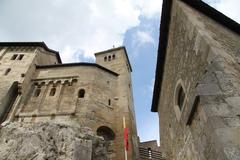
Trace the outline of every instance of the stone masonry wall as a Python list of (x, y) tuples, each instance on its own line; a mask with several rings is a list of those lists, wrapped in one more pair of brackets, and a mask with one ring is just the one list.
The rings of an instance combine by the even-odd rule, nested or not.
[[(134, 107), (132, 91), (131, 72), (130, 66), (129, 62), (127, 58), (127, 53), (125, 53), (125, 49), (122, 47), (118, 48), (120, 49), (114, 49), (114, 48), (107, 52), (103, 53), (97, 53), (95, 54), (96, 58), (96, 63), (101, 65), (109, 69), (110, 69), (119, 74), (117, 82), (117, 87), (118, 99), (117, 104), (118, 108), (116, 116), (115, 121), (119, 122), (119, 125), (117, 127), (117, 132), (120, 133), (118, 137), (116, 137), (117, 141), (122, 142), (121, 146), (124, 146), (123, 139), (123, 116), (125, 117), (126, 121), (126, 126), (128, 127), (129, 131), (129, 147), (133, 149), (128, 151), (128, 157), (131, 159), (139, 159), (138, 154), (139, 156), (138, 149), (138, 142), (136, 124), (135, 114)], [(119, 153), (120, 155), (124, 155), (124, 148), (122, 148)], [(120, 160), (121, 160), (120, 156), (118, 156)]]
[[(18, 87), (18, 91), (16, 99), (10, 107), (9, 113), (5, 114), (7, 119), (3, 123), (4, 126), (10, 122), (16, 122), (12, 125), (25, 124), (34, 125), (34, 123), (40, 124), (49, 122), (61, 125), (68, 125), (72, 127), (85, 126), (90, 127), (96, 134), (103, 134), (107, 137), (103, 136), (107, 142), (107, 159), (121, 160), (124, 158), (123, 123), (123, 117), (125, 117), (127, 126), (129, 129), (129, 144), (128, 159), (138, 159), (138, 144), (132, 93), (131, 77), (129, 65), (125, 51), (121, 48), (115, 50), (116, 56), (114, 61), (109, 62), (109, 67), (102, 65), (113, 72), (94, 64), (83, 63), (67, 65), (56, 65), (58, 62), (55, 54), (46, 52), (42, 47), (18, 47), (11, 50), (0, 50), (0, 60), (3, 65), (0, 65), (0, 70), (6, 66), (13, 68), (5, 78), (7, 83), (0, 83), (0, 87), (5, 87), (7, 90), (1, 90), (4, 95), (8, 89), (5, 84), (13, 84), (8, 80), (10, 77), (13, 82), (17, 81)], [(16, 54), (24, 54), (23, 59), (14, 61), (10, 59)], [(81, 97), (80, 90), (84, 90), (84, 96)], [(97, 65), (98, 61), (99, 57), (97, 57)], [(105, 54), (109, 54), (107, 51)]]
[[(21, 97), (18, 98), (20, 99), (26, 97), (27, 95), (25, 94), (30, 88), (29, 84), (31, 80), (34, 76), (35, 70), (35, 64), (53, 64), (57, 61), (56, 56), (47, 52), (40, 48), (36, 47), (4, 47), (0, 52), (0, 73), (1, 77), (0, 88), (0, 102), (4, 98), (9, 89), (15, 81), (19, 84), (18, 89), (19, 95), (21, 92)], [(43, 61), (43, 56), (47, 60)], [(7, 69), (9, 72), (6, 74)], [(1, 104), (0, 107), (2, 107)]]
[[(165, 64), (164, 75), (160, 97), (161, 101), (158, 106), (159, 110), (161, 138), (161, 144), (162, 148), (167, 154), (169, 159), (185, 160), (188, 159), (205, 160), (210, 159), (227, 160), (225, 159), (237, 160), (240, 155), (240, 143), (239, 139), (240, 127), (240, 117), (239, 119), (240, 108), (239, 104), (240, 88), (239, 74), (240, 70), (239, 61), (240, 55), (239, 51), (240, 41), (240, 37), (181, 2), (174, 0), (173, 5), (167, 53)], [(186, 95), (182, 110), (176, 105), (177, 87), (180, 83)]]

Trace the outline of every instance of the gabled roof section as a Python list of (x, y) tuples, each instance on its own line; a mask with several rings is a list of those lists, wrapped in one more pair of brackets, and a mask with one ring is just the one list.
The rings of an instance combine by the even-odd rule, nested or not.
[[(171, 17), (172, 4), (173, 0), (163, 0), (162, 11), (161, 19), (159, 45), (158, 52), (156, 69), (155, 74), (155, 81), (153, 95), (151, 110), (153, 112), (157, 112), (160, 99), (161, 86), (163, 78), (165, 61), (167, 47), (168, 41), (169, 28)], [(183, 2), (193, 8), (222, 25), (239, 35), (240, 35), (240, 25), (236, 22), (231, 19), (218, 11), (207, 4), (200, 0), (180, 0)]]
[(67, 67), (82, 66), (89, 66), (96, 67), (105, 71), (109, 73), (115, 75), (113, 76), (118, 76), (119, 74), (108, 69), (102, 66), (95, 63), (79, 62), (81, 63), (65, 63), (61, 64), (45, 65), (36, 65), (36, 68), (39, 69), (55, 68), (63, 67)]
[(58, 51), (53, 50), (49, 48), (48, 47), (44, 42), (0, 42), (0, 46), (4, 47), (5, 46), (10, 47), (12, 46), (17, 47), (21, 47), (21, 46), (25, 47), (29, 46), (29, 47), (33, 46), (34, 47), (41, 47), (45, 49), (46, 51), (56, 54), (56, 56), (58, 60), (59, 63), (62, 63), (60, 56)]
[(123, 49), (127, 58), (128, 63), (130, 68), (131, 73), (132, 71), (132, 69), (131, 64), (129, 60), (128, 54), (126, 49), (125, 46), (121, 46), (121, 47), (114, 48), (99, 52), (98, 52), (94, 54), (96, 55), (102, 54), (114, 51)]

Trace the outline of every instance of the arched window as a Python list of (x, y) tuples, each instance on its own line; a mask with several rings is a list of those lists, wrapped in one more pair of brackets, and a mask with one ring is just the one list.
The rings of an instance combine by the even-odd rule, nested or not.
[(4, 75), (8, 75), (11, 70), (9, 67), (5, 72)]
[(179, 106), (180, 110), (182, 110), (185, 98), (185, 93), (182, 87), (183, 86), (181, 86), (178, 91), (177, 100), (177, 105)]
[(111, 61), (111, 55), (108, 56), (108, 61)]
[(38, 97), (39, 96), (41, 92), (41, 88), (37, 88), (34, 93), (34, 97)]
[(78, 98), (84, 98), (85, 92), (85, 90), (84, 89), (80, 89), (78, 93)]
[(52, 88), (50, 92), (50, 96), (54, 96), (56, 92), (56, 88)]
[(116, 57), (114, 53), (112, 56), (112, 59), (115, 59)]
[(104, 140), (108, 141), (116, 139), (115, 138), (115, 134), (112, 129), (106, 126), (102, 126), (97, 129), (97, 134), (98, 136), (102, 136), (104, 139)]
[(107, 60), (107, 56), (105, 56), (104, 59), (105, 63)]
[(77, 79), (73, 79), (72, 82), (72, 83), (76, 83), (78, 80)]
[(64, 83), (64, 85), (69, 85), (70, 84), (68, 80), (65, 80)]

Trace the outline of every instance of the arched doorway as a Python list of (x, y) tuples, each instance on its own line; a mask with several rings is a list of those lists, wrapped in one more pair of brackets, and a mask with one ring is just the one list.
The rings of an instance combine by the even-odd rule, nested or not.
[(106, 126), (102, 126), (97, 129), (97, 134), (98, 136), (102, 136), (107, 143), (107, 144), (108, 160), (113, 160), (115, 156), (114, 142), (113, 144), (113, 142), (115, 138), (115, 134), (113, 130), (110, 128)]
[(110, 140), (114, 140), (115, 138), (115, 134), (112, 129), (106, 126), (102, 126), (97, 129), (97, 135), (99, 136), (101, 136), (105, 139), (103, 140), (109, 141)]

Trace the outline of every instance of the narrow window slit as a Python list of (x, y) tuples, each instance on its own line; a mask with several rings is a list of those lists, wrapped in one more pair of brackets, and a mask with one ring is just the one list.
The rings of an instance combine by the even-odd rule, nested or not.
[(18, 60), (22, 60), (24, 56), (23, 54), (20, 54), (18, 58)]
[(11, 70), (9, 67), (5, 72), (4, 75), (8, 75)]
[(17, 58), (17, 54), (14, 54), (11, 58), (11, 60), (15, 60)]

